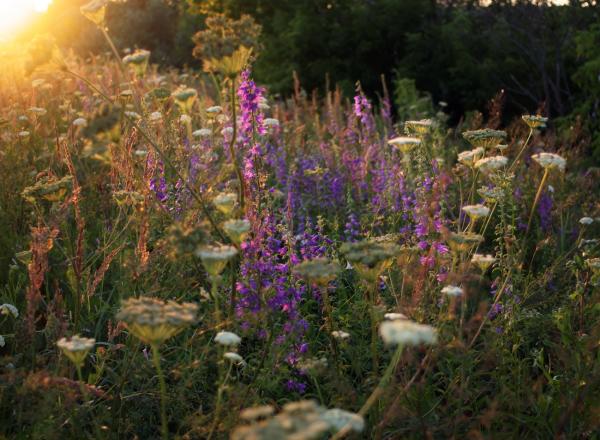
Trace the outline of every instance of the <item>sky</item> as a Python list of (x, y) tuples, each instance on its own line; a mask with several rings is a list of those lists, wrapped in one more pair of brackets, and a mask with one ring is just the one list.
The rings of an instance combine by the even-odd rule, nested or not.
[(4, 39), (12, 35), (30, 20), (35, 13), (44, 12), (52, 0), (0, 0), (0, 38)]

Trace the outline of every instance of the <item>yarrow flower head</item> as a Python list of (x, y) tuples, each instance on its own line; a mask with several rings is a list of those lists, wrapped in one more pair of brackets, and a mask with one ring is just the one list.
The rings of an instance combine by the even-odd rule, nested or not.
[(437, 333), (436, 329), (428, 325), (421, 324), (408, 320), (388, 320), (381, 323), (379, 329), (379, 333), (385, 344), (390, 345), (411, 345), (416, 346), (422, 344), (431, 345), (437, 343)]
[(495, 263), (496, 259), (495, 257), (489, 254), (485, 255), (476, 253), (472, 256), (471, 263), (478, 267), (484, 273), (491, 265)]
[(333, 262), (326, 258), (321, 257), (311, 260), (307, 260), (302, 262), (294, 267), (293, 272), (300, 277), (325, 287), (341, 273), (341, 267), (338, 263)]
[(467, 131), (462, 133), (464, 138), (474, 147), (488, 149), (497, 147), (501, 143), (505, 140), (507, 135), (505, 131), (489, 129), (488, 127), (484, 129)]
[(215, 337), (215, 342), (221, 345), (228, 346), (238, 346), (241, 342), (241, 338), (236, 334), (232, 332), (226, 331), (219, 331)]
[(388, 144), (398, 149), (403, 153), (407, 153), (411, 151), (416, 147), (421, 144), (421, 139), (416, 137), (400, 136), (401, 137), (396, 137), (392, 139), (388, 140)]
[(70, 339), (62, 338), (57, 342), (57, 345), (66, 356), (72, 361), (75, 366), (80, 367), (82, 366), (87, 355), (93, 348), (95, 344), (95, 339), (91, 338), (80, 337), (79, 335), (73, 335)]
[(446, 295), (454, 297), (462, 296), (464, 292), (462, 288), (458, 286), (450, 285), (443, 287), (441, 291), (441, 292)]
[(545, 128), (547, 123), (548, 119), (547, 117), (543, 117), (539, 115), (524, 115), (523, 114), (522, 119), (531, 129), (541, 128)]
[(119, 312), (115, 317), (126, 324), (129, 331), (143, 342), (154, 346), (158, 346), (168, 339), (179, 333), (184, 329), (196, 323), (198, 307), (195, 303), (184, 303), (180, 304), (174, 301), (165, 301), (155, 298), (142, 297), (138, 298), (130, 298), (124, 301)]
[(196, 256), (200, 257), (206, 270), (211, 277), (218, 277), (223, 271), (230, 260), (237, 255), (238, 251), (235, 247), (227, 245), (222, 245), (218, 246), (201, 246), (196, 252)]
[(474, 165), (476, 169), (480, 169), (483, 173), (488, 174), (493, 174), (498, 170), (505, 167), (508, 162), (508, 158), (504, 156), (493, 156), (491, 157), (483, 158), (476, 161)]
[(540, 165), (543, 169), (557, 169), (561, 172), (565, 170), (566, 166), (566, 160), (562, 157), (556, 154), (552, 153), (541, 152), (537, 154), (532, 155), (531, 158)]

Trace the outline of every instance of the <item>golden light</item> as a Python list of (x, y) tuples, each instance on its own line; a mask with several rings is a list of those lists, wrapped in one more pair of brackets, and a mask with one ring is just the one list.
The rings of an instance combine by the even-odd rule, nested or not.
[(0, 39), (6, 40), (9, 39), (25, 26), (38, 14), (44, 12), (53, 0), (0, 0)]

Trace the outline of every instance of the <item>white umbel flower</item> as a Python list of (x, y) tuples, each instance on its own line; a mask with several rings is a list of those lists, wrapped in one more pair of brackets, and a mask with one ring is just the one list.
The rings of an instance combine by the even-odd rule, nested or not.
[(489, 174), (494, 172), (506, 166), (508, 162), (508, 158), (504, 156), (491, 156), (493, 157), (484, 158), (480, 159), (475, 162), (475, 168), (480, 169), (484, 173)]
[(341, 331), (335, 330), (337, 331), (332, 331), (332, 336), (337, 339), (341, 340), (345, 340), (349, 338), (350, 338), (350, 334), (346, 332), (339, 330)]
[(450, 285), (444, 287), (441, 291), (442, 293), (446, 295), (455, 297), (462, 296), (464, 292), (462, 288), (458, 286)]
[(459, 153), (458, 156), (458, 162), (469, 167), (473, 167), (476, 162), (484, 156), (485, 150), (481, 147), (477, 147), (477, 148)]
[(391, 312), (389, 313), (385, 313), (384, 318), (387, 320), (393, 321), (396, 320), (404, 320), (409, 319), (404, 314), (400, 313)]
[(226, 352), (224, 355), (225, 358), (235, 364), (241, 366), (245, 366), (246, 364), (242, 356), (241, 357), (238, 353), (232, 352)]
[(87, 120), (84, 118), (80, 118), (82, 117), (75, 119), (72, 123), (74, 126), (83, 128), (87, 126)]
[(402, 152), (405, 153), (410, 151), (416, 147), (421, 144), (421, 139), (416, 137), (404, 136), (399, 136), (401, 137), (396, 137), (387, 141), (388, 144), (398, 149)]
[(436, 329), (428, 325), (421, 324), (406, 320), (395, 320), (393, 321), (385, 321), (380, 324), (379, 332), (385, 344), (390, 345), (415, 345), (425, 344), (429, 345), (437, 343), (437, 333)]
[(241, 342), (241, 338), (236, 334), (232, 332), (224, 331), (219, 331), (215, 337), (215, 342), (225, 346), (238, 346)]
[(496, 260), (496, 258), (490, 254), (486, 255), (475, 253), (471, 259), (471, 263), (475, 265), (485, 272)]
[(280, 126), (280, 123), (278, 119), (272, 118), (265, 118), (263, 122), (264, 126), (268, 128), (276, 128)]
[(0, 305), (0, 314), (7, 315), (11, 314), (14, 318), (18, 318), (19, 314), (18, 310), (14, 305), (7, 303)]
[(222, 107), (220, 106), (211, 106), (206, 109), (206, 112), (210, 114), (217, 114), (222, 112)]
[(358, 414), (337, 408), (333, 408), (326, 411), (321, 415), (321, 419), (325, 421), (336, 432), (348, 427), (351, 431), (360, 432), (364, 431), (365, 423), (363, 417)]
[(566, 159), (554, 153), (550, 153), (542, 152), (531, 156), (532, 159), (545, 169), (557, 169), (560, 171), (564, 171), (566, 167)]
[(210, 129), (206, 128), (202, 128), (193, 132), (192, 135), (197, 138), (204, 137), (210, 137), (212, 133), (212, 132)]
[(484, 205), (480, 204), (474, 205), (467, 205), (462, 207), (462, 209), (470, 218), (474, 220), (480, 218), (489, 216), (490, 209)]
[(583, 225), (589, 225), (593, 223), (594, 221), (594, 219), (590, 217), (583, 217), (579, 219), (579, 223)]

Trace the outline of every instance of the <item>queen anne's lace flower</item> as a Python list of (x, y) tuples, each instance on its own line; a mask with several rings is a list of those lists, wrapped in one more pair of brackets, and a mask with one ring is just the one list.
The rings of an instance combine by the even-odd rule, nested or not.
[(506, 166), (508, 162), (508, 158), (504, 156), (494, 156), (480, 159), (475, 162), (475, 168), (479, 169), (486, 174), (490, 174)]
[(215, 337), (215, 342), (225, 346), (238, 346), (241, 342), (241, 338), (236, 334), (232, 332), (226, 331), (219, 331)]
[(452, 285), (449, 285), (444, 287), (441, 291), (444, 294), (450, 296), (457, 297), (463, 295), (464, 291), (461, 287)]
[(402, 320), (385, 321), (380, 324), (379, 332), (384, 342), (389, 345), (418, 345), (423, 344), (429, 345), (437, 343), (437, 333), (436, 329), (428, 325), (421, 324), (408, 320)]
[(474, 205), (467, 205), (462, 207), (462, 209), (470, 218), (474, 220), (480, 218), (489, 216), (490, 209), (484, 205), (480, 204)]
[(535, 154), (530, 157), (544, 169), (557, 169), (560, 171), (564, 171), (566, 167), (566, 160), (562, 157), (553, 153), (549, 153), (543, 152)]

